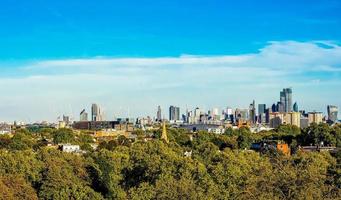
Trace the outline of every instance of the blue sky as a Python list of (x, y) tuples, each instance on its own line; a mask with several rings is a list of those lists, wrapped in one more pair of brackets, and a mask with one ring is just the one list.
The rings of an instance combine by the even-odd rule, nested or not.
[(68, 114), (78, 118), (78, 112), (83, 108), (88, 108), (91, 103), (97, 102), (104, 107), (108, 119), (117, 116), (127, 115), (127, 109), (134, 116), (153, 115), (159, 103), (165, 108), (171, 104), (179, 105), (183, 109), (198, 106), (205, 108), (233, 106), (246, 107), (254, 99), (259, 103), (271, 103), (278, 100), (279, 92), (282, 88), (292, 86), (294, 91), (294, 98), (303, 109), (325, 111), (327, 103), (341, 106), (341, 96), (338, 91), (341, 85), (341, 55), (340, 51), (341, 31), (341, 1), (333, 0), (272, 1), (268, 0), (251, 1), (203, 0), (164, 0), (88, 1), (84, 0), (62, 1), (45, 1), (41, 0), (23, 1), (1, 0), (0, 8), (0, 92), (5, 93), (6, 97), (0, 98), (0, 121), (10, 121), (16, 119), (24, 121), (55, 120), (57, 115)]

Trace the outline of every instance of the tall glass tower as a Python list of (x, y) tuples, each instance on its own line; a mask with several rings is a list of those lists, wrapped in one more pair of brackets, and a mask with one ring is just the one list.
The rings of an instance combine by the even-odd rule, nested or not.
[(331, 122), (335, 122), (337, 121), (338, 113), (338, 108), (337, 106), (329, 105), (327, 107), (328, 116), (328, 120), (333, 121)]
[(158, 106), (157, 115), (157, 121), (161, 122), (162, 118), (161, 113), (161, 108), (162, 107)]
[(282, 109), (280, 109), (280, 112), (291, 112), (293, 107), (292, 102), (292, 89), (290, 88), (284, 88), (283, 91), (280, 92), (280, 102), (282, 106)]
[(102, 117), (100, 107), (96, 104), (92, 104), (91, 111), (92, 111), (91, 114), (91, 120), (94, 121), (102, 121)]
[(170, 106), (169, 111), (169, 120), (180, 120), (180, 108), (175, 106)]
[(293, 110), (294, 112), (298, 112), (299, 110), (297, 102), (295, 102), (293, 106)]

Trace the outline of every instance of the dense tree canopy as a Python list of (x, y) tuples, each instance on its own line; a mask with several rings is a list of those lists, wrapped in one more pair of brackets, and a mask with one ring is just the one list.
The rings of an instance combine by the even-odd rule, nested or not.
[[(323, 124), (315, 125), (302, 130), (292, 126), (281, 126), (276, 130), (253, 133), (247, 128), (242, 128), (238, 130), (229, 129), (221, 135), (201, 131), (193, 133), (180, 129), (168, 128), (169, 144), (165, 143), (158, 139), (161, 131), (154, 131), (149, 133), (138, 131), (138, 139), (134, 142), (123, 136), (107, 141), (102, 141), (96, 151), (89, 145), (95, 143), (90, 133), (77, 133), (69, 129), (54, 130), (50, 129), (35, 130), (31, 132), (27, 130), (21, 130), (12, 137), (6, 136), (0, 136), (0, 199), (179, 199), (340, 199), (341, 176), (340, 163), (340, 153), (332, 155), (328, 152), (304, 152), (298, 151), (290, 156), (275, 152), (261, 153), (249, 150), (251, 143), (266, 139), (277, 139), (285, 141), (294, 146), (310, 144), (340, 145), (340, 126), (331, 127)], [(56, 143), (72, 143), (81, 145), (88, 153), (82, 154), (65, 153), (59, 150), (39, 143), (42, 139), (51, 139)], [(143, 139), (145, 135), (154, 135), (154, 139), (147, 141)]]

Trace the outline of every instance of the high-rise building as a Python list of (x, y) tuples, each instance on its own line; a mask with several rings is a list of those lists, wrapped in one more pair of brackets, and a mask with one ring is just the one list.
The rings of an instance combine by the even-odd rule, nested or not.
[(332, 122), (336, 122), (338, 119), (338, 108), (337, 106), (329, 105), (327, 106), (328, 120)]
[(235, 120), (238, 122), (245, 122), (249, 121), (249, 110), (247, 109), (241, 109), (237, 108), (236, 110), (235, 108)]
[(210, 111), (209, 116), (211, 120), (220, 120), (219, 108), (218, 110), (218, 108), (214, 108)]
[(253, 123), (257, 122), (256, 121), (256, 112), (255, 101), (253, 100), (254, 101), (250, 104), (249, 109), (250, 122)]
[(192, 114), (194, 114), (192, 118), (193, 118), (192, 123), (199, 123), (200, 121), (200, 117), (203, 113), (200, 108), (196, 107), (198, 108), (195, 108), (194, 113)]
[(161, 108), (162, 107), (158, 106), (157, 115), (157, 121), (160, 122), (161, 122), (162, 118), (161, 113), (162, 115), (161, 110)]
[(228, 107), (227, 107), (224, 114), (224, 119), (232, 123), (234, 122), (234, 120), (233, 109)]
[(258, 104), (258, 113), (259, 115), (265, 113), (266, 108), (266, 104)]
[(175, 120), (173, 121), (180, 120), (180, 108), (175, 106), (170, 106), (169, 111), (169, 120)]
[(276, 108), (276, 112), (285, 112), (284, 109), (285, 111), (284, 107), (284, 104), (281, 102), (277, 102)]
[(227, 107), (225, 113), (225, 114), (230, 115), (234, 114), (233, 113), (233, 109), (229, 107)]
[(261, 123), (266, 123), (266, 104), (258, 104), (258, 122)]
[(272, 104), (271, 109), (272, 112), (278, 112), (276, 104), (274, 104), (276, 103)]
[(311, 123), (315, 123), (317, 124), (322, 123), (323, 117), (323, 116), (322, 112), (309, 112), (308, 115), (308, 120), (309, 126)]
[(64, 123), (69, 124), (70, 121), (70, 117), (65, 115), (63, 115), (63, 122), (66, 122)]
[(290, 88), (284, 88), (283, 91), (280, 92), (280, 100), (281, 104), (283, 107), (283, 111), (281, 109), (280, 112), (290, 112), (292, 111), (292, 89)]
[(299, 110), (297, 102), (295, 102), (293, 106), (293, 111), (295, 112), (299, 112)]
[(85, 110), (84, 108), (80, 113), (80, 121), (88, 121), (88, 114)]
[(102, 116), (100, 108), (97, 104), (92, 104), (92, 109), (91, 107), (92, 114), (91, 112), (92, 117), (91, 120), (94, 121), (102, 121)]

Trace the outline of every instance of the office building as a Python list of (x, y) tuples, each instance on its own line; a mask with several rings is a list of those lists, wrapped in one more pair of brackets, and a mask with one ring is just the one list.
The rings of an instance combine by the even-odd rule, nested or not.
[(322, 112), (309, 112), (308, 115), (308, 121), (309, 125), (313, 123), (320, 124), (318, 123), (322, 123), (323, 119), (323, 115)]
[(298, 127), (302, 126), (301, 125), (300, 117), (300, 113), (298, 112), (291, 112), (287, 113), (279, 112), (275, 112), (273, 113), (269, 113), (269, 124), (271, 128), (276, 128), (282, 124), (285, 124), (294, 125)]
[(224, 113), (224, 119), (231, 123), (235, 122), (234, 121), (234, 118), (233, 109), (228, 107), (227, 107)]
[(309, 121), (307, 117), (303, 116), (301, 116), (300, 121), (300, 128), (307, 128), (309, 125)]
[(180, 108), (175, 106), (170, 106), (169, 109), (169, 120), (172, 121), (176, 121), (180, 120)]
[(284, 119), (284, 114), (279, 112), (271, 112), (273, 113), (269, 113), (269, 124), (270, 128), (276, 128), (278, 127), (283, 123)]
[(214, 108), (210, 111), (209, 116), (211, 120), (220, 120), (221, 115), (219, 113), (219, 109), (218, 108)]
[(266, 105), (264, 104), (258, 104), (258, 122), (261, 123), (266, 123)]
[(88, 121), (88, 114), (85, 110), (84, 108), (80, 113), (80, 121)]
[(285, 112), (284, 104), (281, 102), (277, 102), (276, 108), (276, 112)]
[(265, 113), (266, 108), (266, 104), (258, 104), (258, 113), (259, 115)]
[(100, 107), (96, 104), (92, 104), (91, 112), (92, 110), (91, 117), (92, 115), (91, 120), (94, 121), (100, 121), (104, 120), (102, 118), (101, 110)]
[(295, 112), (299, 112), (299, 110), (297, 102), (295, 102), (293, 106), (293, 111)]
[(256, 112), (255, 101), (253, 100), (254, 101), (250, 104), (249, 108), (249, 112), (251, 113), (249, 113), (250, 121), (251, 123), (255, 123), (256, 121)]
[(332, 123), (337, 121), (338, 119), (338, 108), (337, 106), (329, 105), (327, 106), (328, 120), (328, 121), (332, 122)]
[(249, 110), (247, 109), (241, 109), (237, 108), (235, 111), (235, 118), (236, 122), (245, 122), (249, 121)]
[(163, 121), (162, 120), (162, 116), (161, 113), (162, 115), (161, 111), (161, 107), (159, 106), (158, 105), (157, 115), (157, 119), (155, 119), (159, 122)]
[(271, 110), (273, 112), (278, 112), (277, 107), (278, 106), (274, 103), (273, 105), (272, 103)]
[(292, 89), (290, 88), (284, 88), (283, 91), (280, 92), (280, 107), (281, 105), (279, 112), (291, 112), (292, 110)]
[(299, 112), (290, 112), (288, 113), (284, 113), (284, 119), (283, 124), (288, 124), (293, 125), (299, 127), (301, 126), (300, 123), (301, 116)]

